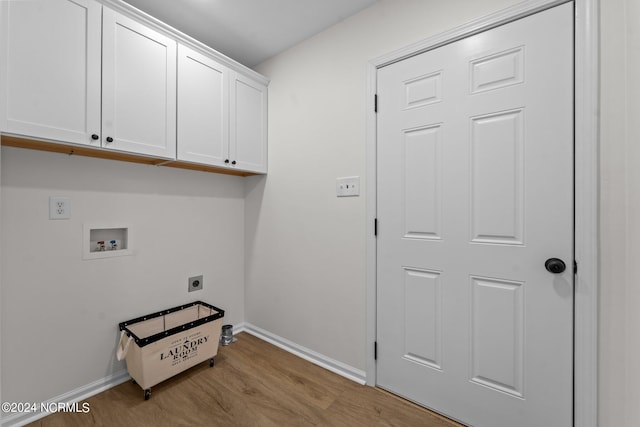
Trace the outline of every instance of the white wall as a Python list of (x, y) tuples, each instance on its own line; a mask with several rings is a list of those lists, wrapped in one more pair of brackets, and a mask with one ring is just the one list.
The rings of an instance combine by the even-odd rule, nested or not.
[[(334, 184), (336, 176), (365, 175), (365, 107), (365, 63), (370, 59), (451, 28), (517, 1), (425, 1), (383, 0), (372, 7), (258, 66), (258, 71), (271, 78), (269, 101), (270, 173), (266, 179), (255, 179), (247, 192), (246, 321), (360, 369), (365, 369), (365, 310), (364, 257), (365, 233), (370, 231), (365, 219), (365, 199), (335, 199)], [(601, 266), (599, 426), (640, 426), (640, 317), (640, 83), (640, 6), (636, 0), (602, 0), (601, 5), (601, 68), (602, 126), (601, 135)]]
[[(2, 165), (1, 167), (2, 159), (2, 153), (0, 148), (0, 242), (4, 241), (3, 240), (2, 213), (2, 188), (1, 184), (2, 180)], [(2, 246), (0, 243), (0, 334), (2, 333), (2, 321), (3, 317), (2, 302), (2, 270)], [(0, 335), (0, 402), (4, 402), (3, 398), (2, 387), (3, 382), (2, 379), (2, 340)]]
[(600, 426), (640, 426), (640, 368), (638, 364), (640, 357), (640, 124), (640, 26), (640, 4), (635, 0), (601, 0), (601, 7), (601, 182), (601, 246), (600, 367)]
[[(470, 1), (466, 0), (382, 0), (373, 6), (257, 67), (257, 71), (271, 78), (269, 90), (269, 173), (267, 178), (250, 178), (246, 201), (246, 302), (247, 322), (360, 370), (365, 370), (365, 342), (365, 233), (372, 233), (372, 224), (365, 224), (365, 108), (373, 108), (372, 99), (365, 100), (366, 63), (371, 59), (513, 4), (515, 0)], [(335, 177), (353, 175), (361, 176), (362, 192), (359, 198), (335, 198)]]
[[(2, 254), (1, 273), (2, 401), (43, 400), (74, 389), (123, 368), (112, 359), (118, 321), (192, 299), (184, 290), (187, 275), (205, 273), (205, 291), (197, 297), (228, 309), (226, 321), (237, 323), (245, 319), (243, 308), (242, 217), (245, 208), (246, 321), (359, 369), (365, 369), (365, 247), (365, 198), (335, 199), (335, 177), (360, 174), (365, 191), (365, 107), (365, 65), (368, 60), (517, 2), (513, 0), (470, 1), (460, 0), (382, 0), (374, 6), (259, 66), (258, 70), (272, 79), (269, 91), (270, 172), (267, 177), (238, 178), (2, 148), (0, 171)], [(601, 123), (601, 269), (599, 426), (640, 426), (640, 285), (640, 104), (640, 56), (640, 7), (636, 0), (602, 0)], [(137, 252), (134, 257), (102, 261), (80, 261), (80, 236), (82, 221), (126, 221), (134, 226)], [(47, 221), (47, 199), (51, 194), (71, 196), (74, 218), (69, 221)], [(246, 200), (242, 201), (242, 183), (246, 183)]]
[(625, 390), (627, 397), (626, 419), (627, 425), (640, 425), (640, 276), (640, 94), (640, 3), (636, 0), (626, 0), (627, 9), (625, 14), (626, 24), (626, 41), (627, 75), (626, 84), (628, 125), (626, 143), (628, 148), (626, 160), (628, 194), (627, 198), (629, 207), (627, 229), (628, 243), (626, 249), (629, 262), (625, 281), (627, 293), (626, 298), (626, 317), (625, 321), (628, 326), (625, 339), (628, 344), (626, 369), (627, 379)]
[[(226, 310), (225, 323), (241, 323), (244, 319), (244, 178), (3, 147), (1, 157), (2, 303), (2, 399), (15, 402), (43, 402), (124, 369), (124, 364), (115, 360), (115, 347), (119, 335), (117, 323), (142, 315), (196, 300), (203, 300)], [(129, 224), (134, 246), (132, 256), (88, 261), (81, 260), (84, 222)], [(72, 216), (71, 220), (48, 220), (48, 196), (66, 196), (71, 198)], [(204, 290), (187, 294), (187, 277), (204, 274)]]

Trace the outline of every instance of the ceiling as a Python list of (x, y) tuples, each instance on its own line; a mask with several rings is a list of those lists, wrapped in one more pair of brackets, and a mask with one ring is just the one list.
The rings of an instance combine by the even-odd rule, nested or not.
[(310, 37), (373, 4), (379, 0), (173, 0), (169, 1), (147, 0), (125, 0), (126, 2), (248, 67), (252, 67)]

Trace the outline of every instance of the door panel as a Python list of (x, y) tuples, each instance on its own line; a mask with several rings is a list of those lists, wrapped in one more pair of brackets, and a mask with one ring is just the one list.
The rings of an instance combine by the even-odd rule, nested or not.
[(544, 270), (545, 259), (558, 256), (571, 266), (573, 252), (573, 5), (568, 3), (381, 68), (378, 73), (378, 189), (377, 302), (377, 385), (473, 426), (568, 426), (572, 425), (573, 273), (570, 268), (558, 275)]
[(405, 340), (404, 359), (436, 369), (441, 369), (442, 353), (441, 291), (440, 272), (405, 268), (405, 272), (404, 283), (405, 288), (404, 295), (405, 302), (404, 325)]
[(440, 224), (441, 196), (441, 184), (442, 180), (440, 166), (441, 138), (441, 129), (439, 125), (405, 131), (403, 138), (403, 167), (404, 175), (402, 184), (403, 188), (403, 204), (404, 236), (408, 238), (437, 240), (441, 238)]
[(519, 397), (523, 397), (524, 369), (524, 300), (523, 283), (519, 282), (480, 277), (471, 277), (471, 356), (471, 381)]
[[(524, 114), (522, 108), (472, 118), (470, 139), (471, 171), (471, 241), (492, 244), (523, 244), (524, 205), (524, 184), (523, 180), (524, 164), (523, 136)], [(502, 215), (495, 215), (496, 210)]]

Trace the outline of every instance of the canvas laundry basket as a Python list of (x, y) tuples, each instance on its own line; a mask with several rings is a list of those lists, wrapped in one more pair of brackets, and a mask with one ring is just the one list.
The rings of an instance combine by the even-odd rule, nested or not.
[(151, 387), (209, 358), (210, 366), (214, 364), (214, 357), (217, 353), (224, 314), (224, 310), (200, 301), (199, 301), (133, 319), (119, 324), (121, 335), (117, 350), (117, 360), (125, 359), (128, 371), (133, 380), (142, 387), (145, 393), (145, 400), (149, 399)]

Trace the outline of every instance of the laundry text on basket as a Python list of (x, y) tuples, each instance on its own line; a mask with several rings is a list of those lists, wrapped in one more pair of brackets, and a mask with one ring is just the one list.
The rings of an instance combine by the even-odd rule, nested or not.
[(191, 354), (197, 351), (198, 346), (208, 341), (209, 336), (206, 336), (190, 341), (187, 339), (180, 345), (169, 349), (167, 353), (160, 353), (160, 360), (171, 358), (175, 360), (187, 358)]

